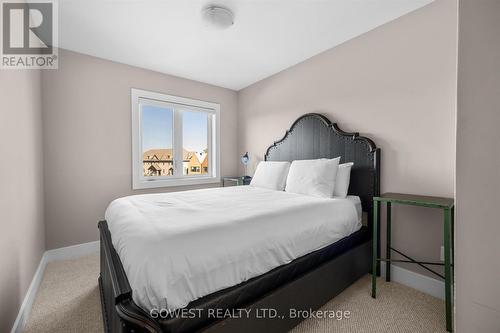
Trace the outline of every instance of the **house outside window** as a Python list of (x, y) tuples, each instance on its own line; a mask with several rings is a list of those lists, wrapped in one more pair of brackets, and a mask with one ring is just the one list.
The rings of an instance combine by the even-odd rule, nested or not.
[(220, 181), (219, 162), (219, 118), (220, 108), (219, 104), (136, 89), (131, 89), (132, 119), (133, 188), (137, 189), (170, 186), (216, 183)]

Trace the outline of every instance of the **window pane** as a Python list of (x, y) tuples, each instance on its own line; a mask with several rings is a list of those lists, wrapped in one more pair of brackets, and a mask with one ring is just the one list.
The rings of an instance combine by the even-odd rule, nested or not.
[(141, 105), (142, 146), (143, 158), (143, 173), (145, 177), (162, 176), (172, 176), (174, 172), (173, 156), (173, 110), (169, 108), (165, 108), (147, 105)]
[(198, 175), (209, 174), (209, 163), (208, 138), (208, 113), (193, 111), (182, 111), (183, 139), (183, 175)]

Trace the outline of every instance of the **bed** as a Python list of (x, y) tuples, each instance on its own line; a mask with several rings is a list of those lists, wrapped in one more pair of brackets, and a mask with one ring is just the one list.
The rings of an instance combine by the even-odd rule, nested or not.
[[(306, 114), (295, 121), (282, 139), (270, 146), (265, 155), (266, 161), (289, 161), (305, 159), (330, 158), (340, 156), (343, 162), (354, 162), (348, 196), (344, 199), (322, 199), (246, 186), (133, 196), (115, 200), (108, 208), (105, 220), (99, 222), (101, 245), (101, 270), (99, 280), (104, 326), (108, 332), (252, 332), (259, 330), (269, 332), (285, 332), (306, 318), (296, 313), (317, 309), (370, 270), (372, 247), (371, 237), (372, 215), (372, 198), (379, 194), (380, 151), (370, 139), (343, 131), (320, 114)], [(364, 215), (365, 225), (360, 224)], [(167, 215), (169, 224), (164, 223)]]

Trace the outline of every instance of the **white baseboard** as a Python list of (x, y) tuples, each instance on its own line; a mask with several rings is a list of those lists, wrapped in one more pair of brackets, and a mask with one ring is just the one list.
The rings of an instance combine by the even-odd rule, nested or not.
[(60, 248), (49, 250), (45, 252), (44, 256), (48, 257), (47, 258), (47, 262), (65, 260), (75, 259), (77, 258), (95, 253), (99, 251), (99, 247), (100, 241), (95, 241), (93, 242), (84, 243), (76, 245)]
[(20, 308), (17, 316), (12, 328), (11, 333), (21, 333), (23, 330), (27, 319), (31, 310), (33, 304), (43, 276), (47, 263), (45, 253), (41, 259), (37, 269), (23, 301)]
[[(427, 294), (444, 300), (445, 290), (445, 286), (444, 282), (409, 270), (399, 267), (400, 266), (391, 265), (391, 281), (397, 282)], [(385, 262), (381, 262), (381, 275), (385, 278)]]
[(11, 333), (19, 333), (23, 332), (26, 322), (31, 310), (45, 271), (46, 267), (49, 262), (64, 260), (75, 259), (87, 255), (95, 253), (99, 251), (99, 241), (85, 243), (72, 246), (49, 250), (44, 253), (41, 259), (28, 290), (22, 303), (17, 317), (12, 328)]

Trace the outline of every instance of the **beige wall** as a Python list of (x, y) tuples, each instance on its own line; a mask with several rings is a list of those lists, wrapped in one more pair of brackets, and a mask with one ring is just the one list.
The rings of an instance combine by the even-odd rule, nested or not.
[[(131, 125), (130, 92), (131, 87), (221, 103), (221, 175), (236, 174), (238, 166), (236, 120), (237, 95), (234, 91), (88, 56), (61, 50), (58, 71), (44, 71), (42, 79), (43, 88), (44, 132), (44, 173), (46, 185), (45, 194), (47, 249), (98, 240), (97, 221), (103, 218), (105, 209), (111, 200), (122, 196), (140, 193), (145, 191), (132, 191), (131, 158)], [(169, 191), (194, 188), (193, 187), (163, 188), (155, 191)]]
[(500, 222), (498, 210), (498, 204), (500, 200), (500, 130), (500, 0), (460, 0), (460, 10), (458, 88), (456, 171), (456, 198), (457, 202), (456, 219), (456, 328), (458, 333), (479, 332), (500, 333)]
[(8, 332), (11, 328), (44, 250), (43, 197), (42, 156), (41, 83), (40, 72), (32, 70), (0, 70), (0, 154), (1, 158), (0, 171), (0, 332)]
[[(455, 151), (456, 63), (457, 4), (452, 0), (440, 0), (400, 18), (240, 91), (238, 96), (239, 132), (239, 152), (249, 151), (252, 161), (251, 172), (258, 160), (262, 159), (266, 149), (273, 141), (281, 138), (294, 120), (306, 112), (320, 112), (339, 124), (345, 131), (358, 131), (374, 140), (382, 151), (382, 191), (405, 192), (454, 197)], [(412, 256), (425, 260), (438, 260), (442, 243), (442, 212), (428, 209), (396, 206), (394, 214), (393, 237), (394, 246)], [(415, 266), (408, 266), (415, 271)]]

